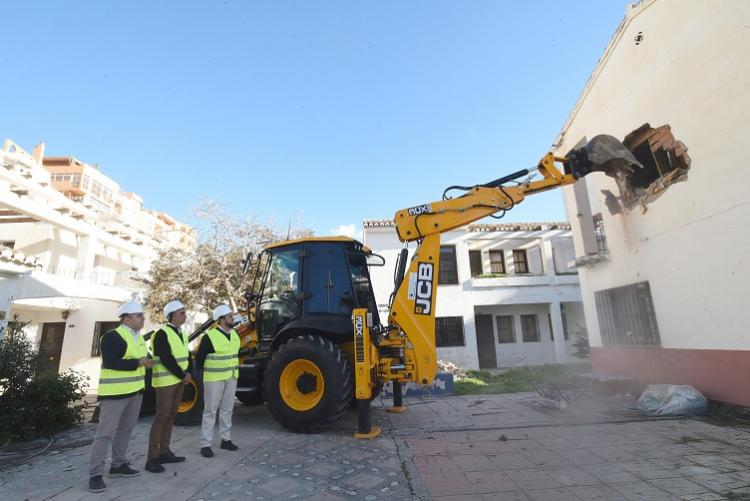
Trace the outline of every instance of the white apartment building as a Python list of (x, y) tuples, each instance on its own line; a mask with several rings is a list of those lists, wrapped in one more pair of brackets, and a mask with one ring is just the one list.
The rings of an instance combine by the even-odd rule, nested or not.
[[(577, 273), (575, 269), (568, 266), (574, 259), (572, 237), (568, 223), (520, 223), (516, 224), (475, 224), (442, 235), (436, 311), (436, 341), (439, 359), (450, 361), (464, 368), (483, 369), (586, 361), (574, 356), (576, 339), (586, 334)], [(381, 315), (387, 314), (389, 297), (393, 289), (393, 277), (397, 256), (402, 248), (391, 220), (368, 220), (363, 223), (363, 243), (386, 259), (386, 266), (369, 268)]]
[(144, 281), (158, 249), (165, 246), (190, 247), (195, 243), (194, 230), (164, 214), (144, 208), (142, 199), (133, 193), (129, 193), (94, 167), (71, 157), (44, 158), (44, 145), (38, 145), (31, 154), (7, 139), (0, 153), (0, 316), (4, 323), (15, 318), (29, 323), (24, 333), (39, 343), (48, 355), (50, 367), (63, 371), (69, 369), (82, 371), (90, 377), (92, 388), (96, 386), (99, 370), (98, 335), (117, 324), (116, 310), (119, 304), (131, 298), (139, 298), (144, 288)]
[[(601, 373), (630, 376), (646, 383), (691, 384), (712, 399), (750, 406), (747, 378), (750, 373), (750, 338), (747, 326), (747, 299), (750, 294), (750, 196), (745, 182), (748, 172), (746, 147), (750, 130), (750, 2), (739, 0), (712, 2), (692, 0), (644, 0), (630, 7), (562, 129), (555, 151), (563, 156), (583, 138), (605, 133), (625, 140), (645, 167), (642, 173), (621, 183), (597, 173), (565, 189), (564, 197), (578, 258), (583, 304), (591, 342), (593, 370)], [(606, 232), (607, 252), (596, 245), (596, 232)]]

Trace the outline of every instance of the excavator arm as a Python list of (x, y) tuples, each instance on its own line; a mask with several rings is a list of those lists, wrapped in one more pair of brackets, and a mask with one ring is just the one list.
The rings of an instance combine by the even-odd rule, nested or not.
[[(437, 355), (435, 339), (435, 310), (440, 262), (440, 238), (441, 234), (498, 213), (502, 215), (530, 195), (547, 191), (571, 184), (592, 172), (603, 172), (612, 177), (628, 176), (642, 165), (614, 136), (601, 135), (561, 157), (548, 152), (533, 169), (525, 169), (481, 185), (448, 187), (441, 200), (397, 211), (394, 220), (398, 237), (406, 245), (414, 240), (419, 243), (410, 262), (406, 263), (407, 249), (403, 250), (397, 265), (395, 289), (391, 299), (387, 325), (379, 328), (366, 321), (366, 309), (353, 310), (355, 341), (355, 382), (360, 415), (358, 438), (368, 438), (378, 433), (371, 430), (369, 415), (369, 399), (374, 388), (387, 381), (393, 382), (394, 405), (389, 411), (402, 412), (401, 384), (409, 381), (427, 384), (435, 379), (437, 366)], [(464, 192), (454, 198), (447, 196), (454, 191)], [(534, 171), (542, 177), (531, 181)]]

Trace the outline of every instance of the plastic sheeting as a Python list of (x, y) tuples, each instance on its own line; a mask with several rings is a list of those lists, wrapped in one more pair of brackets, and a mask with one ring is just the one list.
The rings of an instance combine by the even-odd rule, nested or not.
[(708, 401), (700, 392), (690, 385), (657, 384), (648, 386), (641, 395), (638, 401), (638, 406), (641, 411), (650, 415), (663, 416), (682, 416), (705, 415), (708, 410)]

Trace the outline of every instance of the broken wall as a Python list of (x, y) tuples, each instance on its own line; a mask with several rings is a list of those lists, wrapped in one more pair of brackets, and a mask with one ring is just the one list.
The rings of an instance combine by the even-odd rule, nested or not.
[[(713, 2), (657, 0), (641, 2), (631, 8), (589, 81), (562, 132), (555, 150), (559, 155), (570, 150), (582, 138), (604, 133), (651, 146), (667, 139), (676, 156), (667, 160), (681, 166), (660, 175), (661, 184), (650, 182), (627, 187), (599, 173), (584, 178), (591, 207), (577, 207), (572, 187), (563, 190), (567, 214), (572, 226), (577, 257), (583, 256), (584, 240), (579, 217), (601, 214), (608, 254), (579, 269), (585, 313), (596, 365), (596, 349), (623, 350), (620, 346), (603, 345), (595, 304), (595, 292), (648, 281), (660, 337), (658, 349), (671, 354), (652, 359), (669, 366), (669, 379), (678, 379), (690, 368), (704, 380), (709, 392), (724, 395), (719, 387), (733, 387), (731, 369), (721, 362), (722, 352), (742, 350), (750, 361), (750, 334), (747, 329), (745, 298), (750, 294), (750, 232), (746, 228), (750, 215), (750, 192), (745, 185), (746, 161), (745, 145), (750, 132), (747, 117), (750, 113), (750, 65), (746, 64), (750, 48), (750, 1)], [(622, 363), (619, 369), (627, 368), (628, 352), (598, 359)], [(705, 362), (696, 369), (694, 357), (689, 365), (679, 350), (690, 350), (693, 357), (699, 355)], [(649, 123), (657, 132), (639, 128)], [(668, 125), (671, 138), (663, 135)]]

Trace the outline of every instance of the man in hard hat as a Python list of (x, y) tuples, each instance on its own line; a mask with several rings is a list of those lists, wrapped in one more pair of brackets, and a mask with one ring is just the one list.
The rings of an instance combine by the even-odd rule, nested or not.
[(91, 452), (89, 488), (92, 492), (100, 492), (106, 489), (103, 476), (106, 455), (111, 443), (112, 457), (109, 477), (135, 477), (140, 473), (130, 467), (127, 458), (127, 450), (132, 430), (137, 423), (145, 384), (145, 369), (154, 363), (149, 359), (146, 344), (140, 334), (145, 318), (142, 306), (138, 302), (130, 301), (119, 307), (118, 314), (121, 324), (115, 329), (105, 333), (101, 338), (101, 370), (98, 389), (99, 404), (99, 421)]
[(174, 300), (166, 304), (163, 310), (167, 323), (161, 326), (154, 334), (151, 339), (154, 362), (152, 381), (156, 396), (156, 413), (151, 428), (149, 438), (148, 456), (145, 468), (148, 472), (159, 473), (165, 471), (163, 463), (176, 463), (184, 461), (185, 457), (175, 455), (169, 448), (174, 418), (182, 399), (184, 386), (192, 380), (188, 371), (189, 361), (188, 336), (180, 330), (186, 319), (186, 308), (180, 301)]
[(203, 370), (204, 404), (201, 431), (201, 456), (209, 458), (214, 456), (211, 446), (217, 410), (219, 414), (219, 431), (221, 439), (220, 448), (232, 451), (239, 449), (231, 440), (231, 422), (238, 376), (240, 342), (239, 335), (232, 329), (234, 314), (228, 305), (220, 305), (213, 310), (212, 318), (217, 322), (217, 326), (207, 331), (202, 337), (196, 357), (197, 367)]

